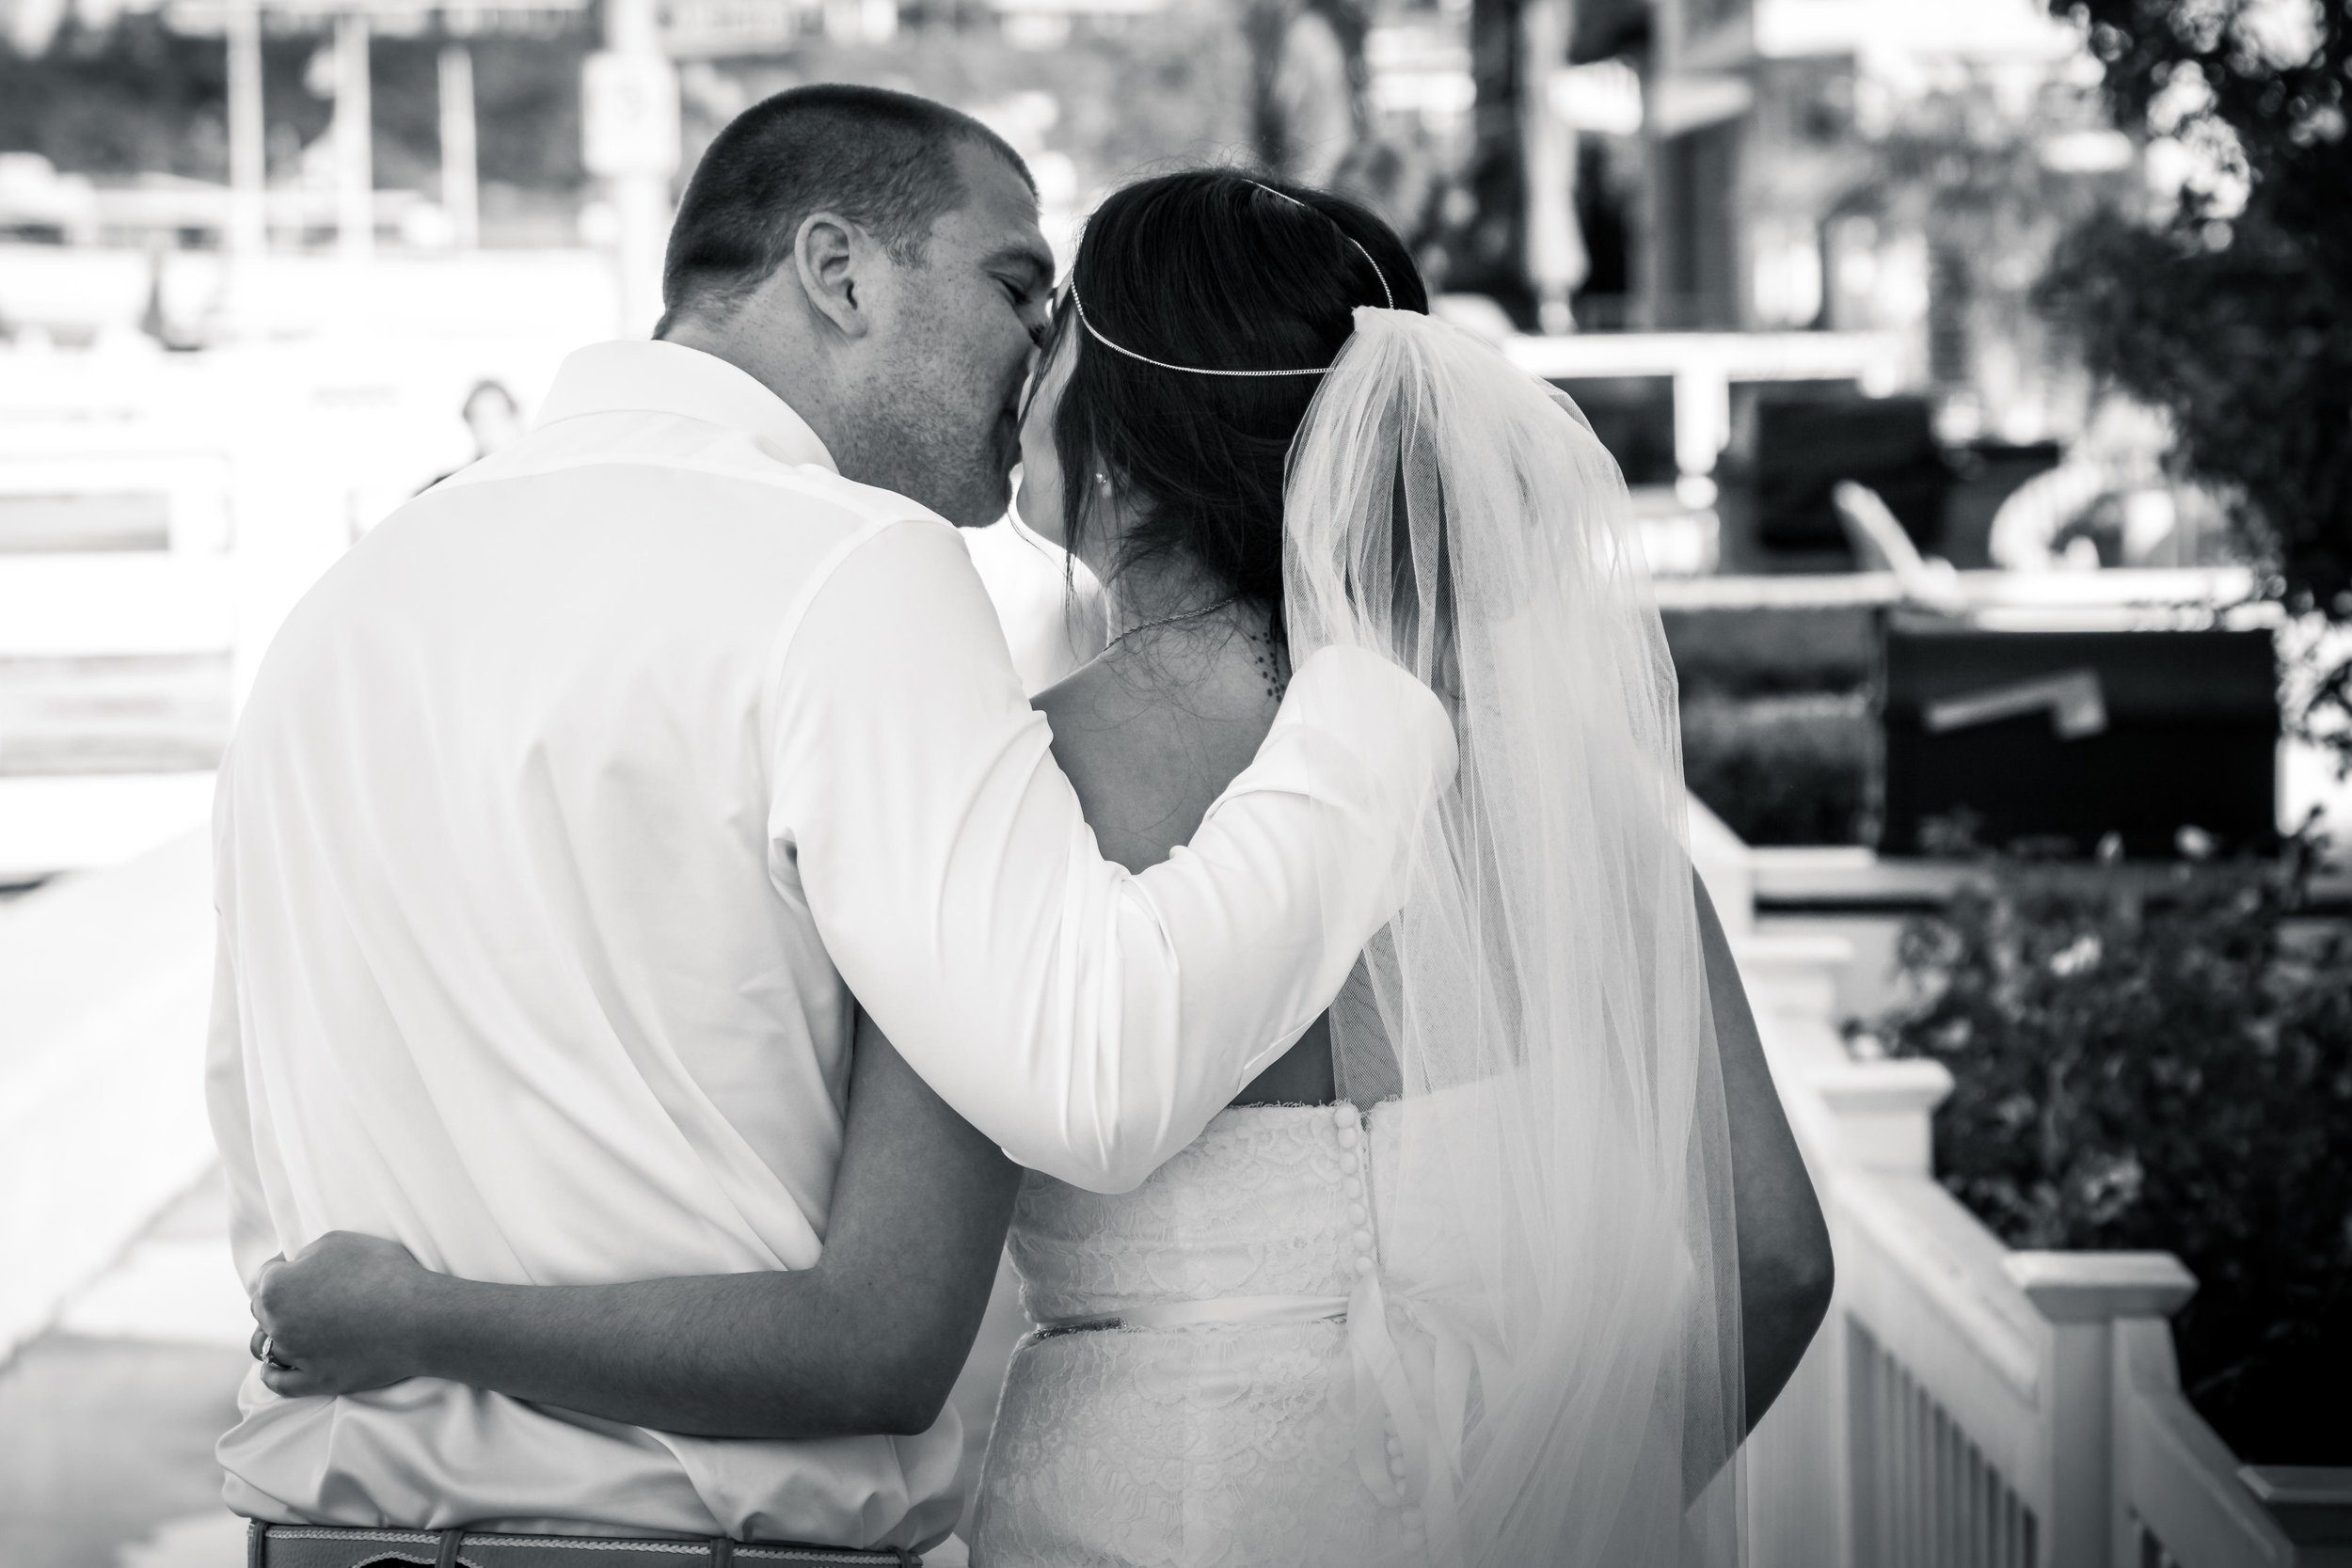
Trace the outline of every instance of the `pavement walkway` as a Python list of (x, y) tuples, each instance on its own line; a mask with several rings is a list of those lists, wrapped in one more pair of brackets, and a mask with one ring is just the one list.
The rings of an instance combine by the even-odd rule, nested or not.
[(251, 1320), (228, 1254), (225, 1196), (216, 1177), (211, 1177), (167, 1208), (103, 1275), (72, 1296), (56, 1322), (0, 1367), (0, 1562), (10, 1568), (242, 1568), (244, 1524), (222, 1508), (212, 1445), (235, 1417), (235, 1388), (246, 1369)]

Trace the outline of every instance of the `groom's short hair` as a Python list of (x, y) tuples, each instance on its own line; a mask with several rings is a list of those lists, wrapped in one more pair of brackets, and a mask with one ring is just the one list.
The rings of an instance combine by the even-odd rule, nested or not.
[(920, 264), (934, 223), (969, 197), (953, 155), (959, 144), (978, 144), (1003, 156), (1036, 189), (1024, 161), (1002, 138), (968, 115), (919, 96), (873, 87), (826, 83), (778, 92), (741, 113), (720, 133), (699, 161), (677, 211), (664, 260), (662, 335), (682, 312), (725, 310), (787, 262), (803, 221), (815, 211), (833, 211), (868, 230), (901, 264)]

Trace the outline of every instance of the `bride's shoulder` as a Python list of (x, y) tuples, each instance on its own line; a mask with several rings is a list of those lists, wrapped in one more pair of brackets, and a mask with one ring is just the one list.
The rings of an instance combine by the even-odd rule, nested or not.
[(1253, 738), (1237, 752), (1222, 727), (1203, 715), (1198, 691), (1171, 691), (1112, 656), (1098, 658), (1032, 700), (1052, 726), (1054, 755), (1071, 782), (1104, 854), (1136, 870), (1155, 863), (1191, 836), (1208, 804), (1255, 747)]
[(1053, 734), (1053, 753), (1089, 805), (1090, 818), (1095, 799), (1104, 789), (1123, 787), (1139, 751), (1149, 748), (1152, 728), (1147, 702), (1106, 655), (1094, 659), (1032, 698), (1032, 706), (1046, 718)]
[(1032, 706), (1054, 723), (1058, 748), (1065, 723), (1091, 726), (1112, 714), (1130, 714), (1142, 705), (1129, 684), (1113, 670), (1110, 655), (1104, 653), (1032, 696)]

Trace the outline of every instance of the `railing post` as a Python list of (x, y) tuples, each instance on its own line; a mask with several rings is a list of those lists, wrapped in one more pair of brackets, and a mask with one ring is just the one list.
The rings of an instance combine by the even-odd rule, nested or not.
[(2167, 1320), (2195, 1292), (2196, 1278), (2169, 1252), (2014, 1252), (2003, 1259), (2003, 1269), (2042, 1319), (2041, 1400), (2045, 1473), (2039, 1490), (2047, 1502), (2036, 1554), (2042, 1568), (2089, 1568), (2101, 1564), (2127, 1565), (2129, 1547), (2116, 1438), (2115, 1324), (2122, 1319)]
[(1889, 1439), (1878, 1427), (1883, 1411), (1872, 1402), (1860, 1345), (1851, 1326), (1855, 1281), (1845, 1262), (1872, 1248), (1857, 1232), (1852, 1205), (1876, 1180), (1890, 1173), (1926, 1177), (1931, 1169), (1931, 1114), (1953, 1088), (1950, 1073), (1937, 1063), (1915, 1060), (1851, 1061), (1831, 1031), (1820, 1030), (1804, 1073), (1821, 1153), (1811, 1158), (1840, 1258), (1836, 1292), (1822, 1338), (1807, 1357), (1820, 1355), (1834, 1415), (1828, 1435), (1834, 1440), (1837, 1485), (1836, 1539), (1841, 1562), (1875, 1568), (1872, 1553), (1883, 1544), (1877, 1522), (1887, 1499), (1873, 1494), (1857, 1457), (1864, 1449)]
[(1830, 1113), (1842, 1162), (1866, 1171), (1924, 1176), (1932, 1174), (1932, 1114), (1955, 1086), (1950, 1072), (1939, 1063), (1925, 1058), (1899, 1058), (1824, 1065), (1811, 1072), (1810, 1083)]

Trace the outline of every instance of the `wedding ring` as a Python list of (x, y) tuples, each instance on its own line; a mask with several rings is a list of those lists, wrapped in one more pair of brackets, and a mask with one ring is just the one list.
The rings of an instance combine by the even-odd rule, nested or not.
[(262, 1358), (265, 1365), (280, 1370), (292, 1370), (291, 1365), (278, 1358), (276, 1354), (273, 1337), (264, 1332), (262, 1337)]

